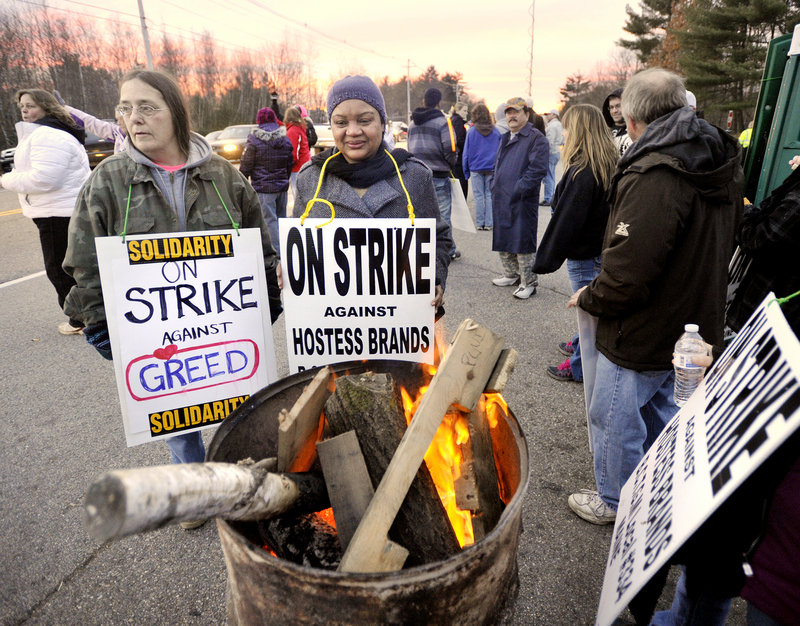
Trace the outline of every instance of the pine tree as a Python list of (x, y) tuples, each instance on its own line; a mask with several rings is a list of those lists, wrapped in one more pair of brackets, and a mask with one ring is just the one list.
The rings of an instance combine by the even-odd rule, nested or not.
[(637, 59), (646, 66), (649, 62), (650, 58), (659, 46), (664, 38), (664, 33), (669, 25), (673, 6), (673, 0), (641, 0), (639, 4), (641, 8), (641, 13), (637, 13), (628, 5), (626, 11), (628, 18), (623, 30), (634, 36), (633, 40), (620, 39), (616, 44), (636, 53)]
[(696, 0), (686, 11), (686, 28), (677, 33), (680, 44), (679, 63), (686, 76), (687, 88), (694, 91), (698, 99), (698, 108), (706, 111), (710, 120), (719, 124), (725, 119), (728, 110), (734, 110), (734, 129), (741, 129), (752, 116), (759, 88), (768, 43), (774, 37), (791, 30), (800, 17), (800, 0)]

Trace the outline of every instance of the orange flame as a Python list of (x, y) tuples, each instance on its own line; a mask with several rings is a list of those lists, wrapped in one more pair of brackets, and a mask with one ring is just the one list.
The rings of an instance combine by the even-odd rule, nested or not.
[[(455, 475), (462, 461), (462, 456), (460, 446), (469, 441), (469, 434), (466, 416), (457, 412), (449, 412), (444, 417), (424, 458), (427, 467), (461, 547), (474, 543), (471, 512), (458, 509), (456, 505), (455, 484)], [(405, 388), (401, 387), (400, 391), (407, 424), (410, 423), (428, 386), (422, 386), (417, 397), (413, 399)], [(435, 368), (428, 366), (422, 366), (430, 369), (428, 373), (435, 373)]]

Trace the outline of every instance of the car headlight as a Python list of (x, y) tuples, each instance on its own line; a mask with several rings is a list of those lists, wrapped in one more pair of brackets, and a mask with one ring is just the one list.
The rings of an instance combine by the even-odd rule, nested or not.
[(240, 148), (237, 145), (233, 144), (228, 144), (223, 147), (223, 149), (226, 153), (230, 153), (235, 152)]

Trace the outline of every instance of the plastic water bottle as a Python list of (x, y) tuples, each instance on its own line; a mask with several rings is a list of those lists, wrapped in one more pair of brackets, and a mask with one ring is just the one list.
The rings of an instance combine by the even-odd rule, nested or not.
[(692, 363), (692, 357), (698, 355), (707, 355), (706, 345), (699, 333), (699, 327), (695, 324), (686, 324), (684, 328), (685, 332), (681, 336), (674, 347), (674, 367), (675, 371), (674, 398), (675, 405), (683, 407), (699, 385), (703, 378), (706, 368)]

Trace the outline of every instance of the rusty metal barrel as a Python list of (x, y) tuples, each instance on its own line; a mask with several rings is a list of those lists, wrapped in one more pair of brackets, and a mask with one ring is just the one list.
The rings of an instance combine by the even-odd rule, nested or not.
[[(495, 431), (502, 440), (502, 458), (505, 487), (512, 496), (495, 527), (481, 540), (448, 559), (389, 573), (364, 574), (339, 572), (302, 566), (274, 556), (261, 547), (256, 523), (216, 521), (227, 568), (227, 611), (230, 624), (449, 624), (496, 624), (510, 621), (518, 593), (517, 551), (521, 529), (522, 500), (528, 485), (528, 454), (526, 441), (510, 407), (506, 418)], [(312, 369), (282, 379), (255, 394), (224, 421), (213, 438), (207, 454), (207, 461), (235, 462), (249, 457), (255, 460), (277, 455), (278, 411), (291, 406), (318, 370)], [(413, 389), (418, 376), (418, 365), (397, 361), (348, 362), (331, 367), (337, 375), (356, 374), (369, 370), (392, 375), (399, 384)]]

